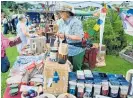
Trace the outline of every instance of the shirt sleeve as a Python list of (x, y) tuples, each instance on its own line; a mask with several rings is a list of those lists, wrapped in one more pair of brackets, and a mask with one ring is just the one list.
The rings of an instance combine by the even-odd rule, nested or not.
[(71, 30), (72, 35), (76, 35), (82, 37), (83, 39), (84, 34), (82, 24), (80, 21), (76, 21), (78, 22), (74, 22), (73, 25), (72, 25), (70, 30)]
[(2, 48), (5, 49), (9, 47), (10, 40), (7, 38), (2, 35), (4, 34), (1, 34), (1, 36)]

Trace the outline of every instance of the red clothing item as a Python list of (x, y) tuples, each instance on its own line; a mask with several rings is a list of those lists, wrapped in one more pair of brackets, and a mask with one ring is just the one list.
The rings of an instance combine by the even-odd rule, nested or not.
[(4, 37), (4, 36), (1, 32), (1, 57), (4, 57), (6, 54), (5, 49), (9, 47), (10, 40), (8, 38)]

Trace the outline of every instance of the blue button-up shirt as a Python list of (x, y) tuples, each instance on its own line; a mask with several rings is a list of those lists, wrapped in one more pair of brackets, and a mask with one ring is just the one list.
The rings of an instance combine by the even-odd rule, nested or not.
[[(76, 35), (81, 37), (82, 39), (84, 35), (82, 24), (82, 22), (81, 21), (74, 17), (70, 17), (69, 19), (65, 21), (61, 19), (60, 21), (59, 28), (59, 32), (68, 35), (66, 34), (72, 35)], [(74, 56), (79, 54), (84, 51), (85, 51), (85, 49), (80, 47), (76, 47), (72, 45), (68, 45), (68, 56)], [(70, 43), (77, 43), (82, 41), (77, 41), (69, 39), (67, 39), (67, 42)]]

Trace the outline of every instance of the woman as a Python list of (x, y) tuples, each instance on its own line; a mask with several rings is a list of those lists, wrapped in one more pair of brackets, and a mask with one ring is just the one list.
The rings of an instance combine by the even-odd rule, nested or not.
[(64, 35), (65, 35), (68, 45), (68, 54), (69, 58), (68, 58), (72, 64), (73, 66), (73, 71), (81, 70), (82, 65), (85, 52), (85, 50), (86, 49), (82, 48), (81, 42), (82, 44), (82, 39), (84, 35), (84, 34), (81, 21), (74, 17), (74, 14), (72, 12), (72, 8), (68, 6), (64, 6), (60, 9), (62, 10), (57, 11), (60, 13), (61, 19), (63, 19), (63, 21), (60, 21), (60, 22), (59, 30), (57, 31), (59, 31), (58, 36), (63, 39), (64, 39)]
[(20, 53), (22, 49), (27, 43), (27, 39), (30, 35), (28, 31), (28, 27), (26, 25), (26, 17), (24, 15), (20, 15), (18, 19), (19, 21), (17, 25), (17, 36), (19, 36), (22, 42), (22, 43), (17, 46), (17, 49), (19, 53)]
[[(22, 43), (21, 42), (19, 38), (17, 38), (13, 40), (9, 40), (8, 38), (4, 37), (4, 36), (1, 32), (1, 72), (4, 73), (8, 71), (10, 67), (10, 63), (7, 56), (6, 55), (6, 50), (5, 52), (6, 48), (14, 46), (18, 44), (18, 43)], [(1, 19), (3, 19), (4, 14), (1, 10)]]
[(8, 25), (8, 21), (6, 17), (7, 16), (4, 16), (3, 23), (4, 29), (3, 33), (6, 34), (8, 34), (8, 29), (9, 29)]

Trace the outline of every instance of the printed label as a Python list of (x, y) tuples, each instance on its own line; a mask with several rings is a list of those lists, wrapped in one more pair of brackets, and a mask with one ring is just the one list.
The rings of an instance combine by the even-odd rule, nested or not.
[(57, 53), (51, 52), (50, 53), (50, 58), (52, 59), (56, 59), (57, 57)]
[(84, 92), (84, 89), (80, 87), (78, 88), (78, 92)]
[(120, 87), (121, 89), (121, 94), (127, 94), (128, 90), (128, 87), (126, 86), (122, 86)]

